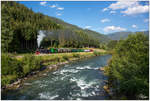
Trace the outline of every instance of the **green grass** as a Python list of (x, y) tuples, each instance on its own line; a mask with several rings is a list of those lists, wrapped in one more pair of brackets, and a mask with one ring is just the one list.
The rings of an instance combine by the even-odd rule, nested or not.
[(73, 57), (78, 58), (81, 56), (78, 54), (73, 54)]
[(107, 52), (103, 52), (95, 51), (92, 53), (96, 56), (98, 56), (102, 55), (107, 54)]

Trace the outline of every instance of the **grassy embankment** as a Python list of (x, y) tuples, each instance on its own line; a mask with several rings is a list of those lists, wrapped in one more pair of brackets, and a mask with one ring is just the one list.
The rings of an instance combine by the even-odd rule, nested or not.
[(97, 56), (105, 54), (107, 54), (107, 52), (103, 50), (96, 50), (93, 52), (83, 52), (71, 53), (67, 53), (49, 54), (50, 55), (44, 54), (39, 55), (29, 54), (24, 54), (20, 55), (8, 54), (2, 53), (2, 79), (1, 77), (2, 83), (2, 87), (6, 86), (21, 78), (23, 78), (30, 74), (30, 73), (34, 71), (39, 70), (43, 67), (57, 64), (56, 65), (62, 62), (70, 61), (78, 59), (81, 59), (93, 56)]

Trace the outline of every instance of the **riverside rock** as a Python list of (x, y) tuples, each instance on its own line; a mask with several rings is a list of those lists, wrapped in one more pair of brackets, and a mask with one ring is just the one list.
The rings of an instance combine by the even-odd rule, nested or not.
[(46, 76), (48, 74), (45, 73), (42, 75)]
[(20, 80), (17, 81), (12, 84), (16, 85), (20, 83), (22, 81)]
[(17, 85), (16, 88), (20, 88), (21, 86), (22, 85)]
[(113, 95), (112, 89), (107, 86), (109, 85), (107, 85), (103, 86), (104, 89), (109, 95), (110, 96), (112, 97)]
[(110, 92), (108, 85), (104, 85), (106, 86), (103, 86), (104, 90), (108, 93)]
[(23, 84), (28, 86), (33, 84), (28, 83), (25, 83)]
[(103, 67), (98, 68), (102, 71), (104, 71), (105, 68)]

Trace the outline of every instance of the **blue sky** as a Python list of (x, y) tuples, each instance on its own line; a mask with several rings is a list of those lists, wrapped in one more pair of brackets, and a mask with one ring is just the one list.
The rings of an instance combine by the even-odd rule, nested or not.
[(149, 29), (149, 9), (148, 2), (143, 1), (139, 2), (135, 1), (133, 2), (113, 1), (20, 1), (19, 3), (23, 4), (27, 7), (32, 9), (35, 12), (40, 12), (46, 15), (58, 18), (65, 21), (66, 22), (76, 25), (84, 29), (90, 29), (101, 33), (104, 34), (121, 31), (144, 31)]

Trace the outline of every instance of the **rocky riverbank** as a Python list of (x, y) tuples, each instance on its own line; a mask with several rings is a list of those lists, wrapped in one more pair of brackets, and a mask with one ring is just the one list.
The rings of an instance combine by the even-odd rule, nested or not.
[[(109, 84), (108, 80), (103, 81), (107, 84), (103, 86), (103, 90), (104, 89), (107, 94), (108, 92), (108, 95), (112, 98), (113, 97), (113, 93), (112, 89)], [(100, 67), (99, 70), (104, 72), (102, 73), (105, 75), (106, 75), (105, 72), (107, 67)]]
[[(23, 83), (26, 82), (24, 81), (33, 77), (40, 76), (41, 77), (42, 76), (46, 76), (47, 74), (45, 73), (50, 72), (51, 72), (56, 70), (60, 68), (61, 66), (69, 63), (75, 61), (82, 59), (84, 58), (71, 58), (73, 59), (64, 62), (60, 62), (56, 64), (52, 65), (45, 66), (41, 68), (38, 70), (34, 71), (30, 73), (26, 76), (22, 78), (20, 78), (16, 81), (3, 87), (2, 86), (2, 91), (5, 90), (17, 89), (23, 86), (24, 85), (31, 85), (29, 84)], [(93, 56), (88, 56), (91, 57)], [(87, 56), (86, 58), (88, 58)]]

